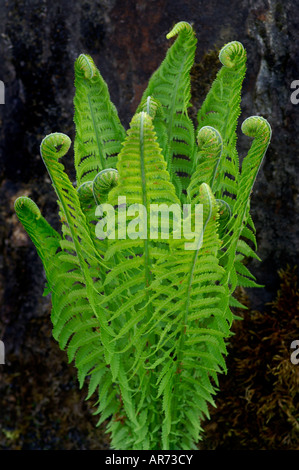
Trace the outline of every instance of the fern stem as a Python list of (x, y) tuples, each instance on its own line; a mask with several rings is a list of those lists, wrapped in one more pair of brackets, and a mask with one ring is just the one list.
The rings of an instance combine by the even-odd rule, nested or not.
[[(147, 236), (144, 240), (144, 254), (145, 274), (145, 278), (146, 296), (147, 320), (151, 319), (152, 313), (152, 304), (150, 301), (150, 293), (148, 289), (147, 289), (151, 282), (151, 277), (150, 264), (151, 262), (149, 254), (149, 243), (148, 239), (149, 229), (149, 222), (147, 216), (147, 225), (146, 232)], [(141, 170), (142, 192), (142, 199), (144, 207), (148, 208), (148, 203), (146, 183), (145, 165), (144, 142), (144, 121), (145, 113), (141, 111), (140, 118), (140, 164)], [(155, 389), (155, 383), (154, 374), (150, 372), (149, 389), (151, 394), (151, 389)], [(156, 337), (155, 332), (152, 332), (148, 339), (149, 345), (156, 344)], [(151, 430), (150, 434), (153, 434), (153, 432), (156, 427), (156, 419), (151, 419)], [(154, 391), (151, 395), (154, 396)], [(155, 413), (156, 418), (158, 413)]]
[[(144, 207), (148, 209), (148, 205), (146, 183), (145, 167), (144, 154), (144, 112), (142, 112), (140, 118), (140, 165), (141, 169), (142, 191), (142, 199)], [(144, 250), (145, 272), (145, 283), (147, 288), (150, 284), (151, 278), (149, 266), (150, 261), (149, 254), (148, 238), (149, 224), (147, 220), (147, 235), (144, 241)], [(147, 302), (148, 301), (149, 295), (148, 291), (146, 291)], [(149, 311), (149, 303), (148, 305), (148, 313)]]
[[(208, 213), (203, 225), (201, 234), (198, 240), (197, 244), (197, 248), (194, 252), (193, 258), (187, 284), (186, 291), (186, 299), (184, 309), (184, 314), (182, 320), (180, 337), (177, 349), (176, 361), (177, 365), (177, 372), (180, 368), (181, 363), (183, 358), (184, 350), (185, 338), (185, 330), (187, 327), (190, 300), (191, 290), (197, 258), (202, 245), (203, 238), (205, 231), (206, 227), (210, 220), (212, 215), (212, 201), (210, 192), (207, 185), (203, 183), (200, 188), (204, 193), (204, 201), (207, 201)], [(173, 405), (173, 411), (174, 415), (173, 422), (176, 423), (177, 421), (177, 395), (176, 390), (178, 385), (179, 379), (179, 373), (176, 374), (173, 386), (173, 394), (174, 398)]]
[(90, 97), (90, 94), (88, 94), (88, 101), (90, 109), (91, 116), (95, 133), (99, 154), (102, 169), (106, 168), (105, 167), (105, 161), (103, 157), (103, 154), (101, 150), (102, 144), (101, 138), (100, 138), (96, 122), (96, 118), (93, 107), (92, 101)]

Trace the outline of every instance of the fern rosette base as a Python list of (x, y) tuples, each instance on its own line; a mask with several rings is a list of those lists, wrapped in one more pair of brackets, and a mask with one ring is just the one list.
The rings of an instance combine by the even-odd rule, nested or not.
[[(152, 76), (126, 132), (109, 97), (107, 86), (91, 57), (82, 53), (75, 62), (74, 120), (76, 128), (74, 147), (76, 185), (70, 181), (60, 160), (70, 148), (71, 140), (62, 133), (52, 133), (41, 142), (41, 154), (56, 192), (62, 232), (56, 232), (43, 217), (35, 203), (27, 197), (18, 198), (14, 204), (17, 216), (35, 245), (44, 266), (47, 279), (46, 293), (51, 293), (53, 336), (77, 368), (80, 387), (88, 383), (88, 399), (94, 399), (99, 424), (106, 422), (112, 448), (126, 450), (177, 449), (194, 450), (202, 436), (201, 420), (209, 416), (209, 407), (214, 406), (219, 374), (226, 373), (225, 359), (234, 316), (233, 307), (242, 305), (233, 297), (237, 286), (251, 287), (258, 285), (245, 263), (249, 257), (257, 257), (254, 225), (250, 213), (250, 195), (271, 138), (271, 130), (267, 121), (257, 115), (244, 120), (242, 131), (254, 140), (240, 167), (236, 145), (242, 83), (246, 69), (246, 50), (237, 40), (224, 46), (219, 55), (222, 66), (198, 114), (196, 124), (188, 116), (191, 96), (190, 75), (197, 43), (193, 28), (187, 22), (179, 22), (167, 36), (168, 40), (176, 37), (161, 65)], [(154, 208), (158, 210), (154, 229), (150, 216)]]

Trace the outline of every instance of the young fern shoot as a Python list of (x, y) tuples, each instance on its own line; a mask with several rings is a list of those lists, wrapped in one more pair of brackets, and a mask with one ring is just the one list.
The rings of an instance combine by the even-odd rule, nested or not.
[(112, 448), (122, 450), (195, 449), (202, 436), (201, 420), (209, 416), (209, 405), (214, 406), (219, 374), (226, 372), (225, 357), (234, 315), (231, 307), (240, 305), (233, 295), (237, 286), (257, 286), (255, 279), (244, 263), (248, 257), (256, 257), (255, 229), (250, 214), (250, 195), (271, 138), (270, 124), (260, 116), (248, 117), (242, 125), (242, 131), (254, 140), (240, 168), (237, 147), (237, 123), (240, 112), (241, 88), (246, 69), (246, 52), (241, 43), (233, 41), (223, 47), (219, 56), (222, 66), (197, 116), (197, 123), (193, 123), (188, 114), (191, 98), (190, 73), (194, 60), (197, 39), (190, 24), (181, 21), (166, 36), (170, 39), (176, 37), (161, 65), (152, 76), (127, 130), (122, 126), (115, 107), (111, 101), (106, 83), (89, 55), (81, 54), (75, 62), (74, 120), (76, 131), (74, 154), (76, 186), (70, 181), (60, 160), (68, 151), (71, 143), (68, 136), (56, 132), (45, 137), (41, 144), (41, 154), (56, 192), (62, 232), (56, 232), (47, 222), (34, 202), (29, 197), (20, 197), (14, 202), (17, 216), (35, 245), (44, 266), (47, 280), (46, 292), (51, 294), (53, 335), (78, 370), (79, 386), (88, 383), (88, 399), (94, 398), (99, 424), (106, 422)]

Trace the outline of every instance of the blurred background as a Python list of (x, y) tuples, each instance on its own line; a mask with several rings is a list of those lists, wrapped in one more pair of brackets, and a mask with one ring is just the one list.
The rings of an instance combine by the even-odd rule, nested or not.
[[(299, 105), (291, 102), (292, 82), (299, 79), (299, 0), (233, 0), (229, 1), (175, 0), (73, 0), (0, 0), (0, 80), (5, 84), (5, 104), (0, 105), (0, 336), (5, 345), (5, 364), (0, 366), (0, 449), (109, 449), (109, 435), (104, 434), (105, 426), (94, 428), (98, 418), (92, 415), (92, 404), (85, 401), (86, 389), (79, 390), (75, 369), (51, 337), (51, 298), (42, 296), (45, 278), (42, 266), (34, 247), (18, 221), (13, 208), (15, 199), (21, 195), (31, 196), (49, 222), (58, 230), (56, 197), (39, 152), (40, 141), (49, 133), (59, 131), (74, 139), (73, 107), (74, 85), (74, 62), (80, 53), (90, 53), (108, 85), (111, 97), (118, 110), (121, 121), (127, 127), (150, 77), (163, 59), (169, 46), (165, 36), (177, 21), (188, 21), (194, 26), (198, 40), (197, 52), (192, 74), (192, 107), (189, 115), (194, 119), (220, 66), (217, 54), (224, 44), (233, 40), (242, 42), (248, 53), (248, 67), (242, 94), (242, 109), (238, 129), (238, 149), (241, 156), (245, 155), (250, 145), (249, 139), (240, 134), (240, 125), (249, 115), (261, 115), (269, 121), (273, 131), (272, 140), (252, 195), (252, 214), (257, 230), (258, 253), (262, 261), (249, 261), (249, 267), (263, 288), (237, 292), (248, 307), (233, 327), (234, 335), (229, 344), (228, 374), (220, 379), (215, 409), (211, 407), (211, 420), (203, 423), (205, 433), (199, 449), (299, 449), (299, 364), (291, 363), (291, 342), (299, 339), (299, 294), (297, 282), (298, 271), (299, 231), (298, 157)], [(71, 150), (63, 161), (70, 178), (74, 181), (73, 154)]]

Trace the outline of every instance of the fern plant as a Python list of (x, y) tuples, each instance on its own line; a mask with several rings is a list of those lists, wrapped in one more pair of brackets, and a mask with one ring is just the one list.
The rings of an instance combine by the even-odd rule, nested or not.
[[(201, 421), (208, 416), (218, 388), (218, 375), (226, 372), (226, 347), (234, 317), (232, 307), (241, 305), (233, 295), (237, 286), (257, 286), (255, 279), (246, 266), (247, 257), (257, 257), (255, 230), (250, 214), (250, 194), (270, 140), (271, 130), (267, 120), (257, 116), (247, 118), (242, 125), (242, 131), (254, 140), (240, 167), (236, 145), (236, 131), (240, 108), (241, 89), (246, 67), (246, 51), (237, 40), (226, 44), (220, 52), (221, 68), (198, 114), (196, 125), (187, 114), (190, 103), (190, 71), (194, 61), (196, 38), (191, 24), (180, 22), (166, 35), (169, 39), (177, 36), (161, 65), (152, 76), (127, 131), (123, 128), (105, 82), (90, 56), (82, 53), (75, 62), (74, 120), (76, 129), (74, 148), (76, 185), (70, 181), (60, 160), (67, 152), (71, 144), (69, 137), (61, 133), (50, 134), (41, 142), (41, 155), (49, 173), (58, 198), (61, 234), (54, 230), (46, 221), (35, 203), (29, 197), (20, 197), (14, 202), (17, 215), (32, 240), (43, 263), (47, 280), (45, 294), (51, 293), (53, 336), (77, 368), (80, 388), (88, 381), (88, 399), (94, 397), (98, 424), (107, 422), (107, 430), (111, 435), (111, 447), (115, 449), (194, 449), (202, 435)], [(116, 225), (114, 238), (97, 236), (98, 222), (104, 223), (103, 212), (98, 210), (99, 205), (115, 209), (115, 217), (123, 217), (124, 204), (141, 204), (149, 214), (152, 204), (164, 204), (166, 208), (178, 206), (181, 223), (189, 218), (190, 226), (195, 226), (192, 211), (201, 206), (202, 228), (191, 249), (185, 249), (191, 233), (176, 237), (175, 216), (167, 239), (159, 229), (152, 237), (149, 219), (143, 223), (142, 236), (127, 236), (123, 226)], [(126, 220), (125, 230), (133, 221), (132, 213)], [(186, 205), (192, 209), (186, 217)]]

